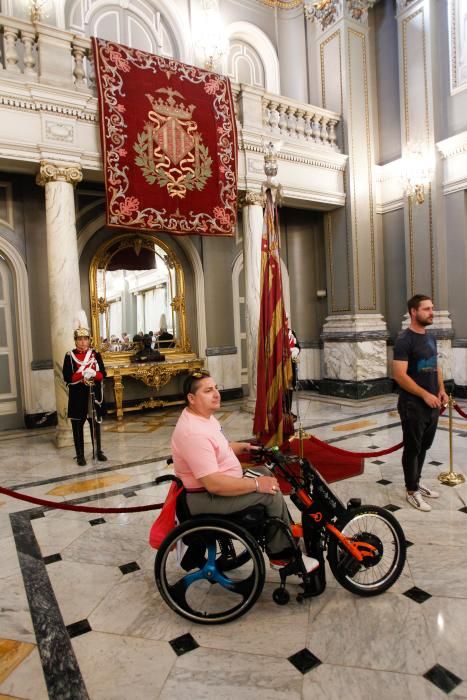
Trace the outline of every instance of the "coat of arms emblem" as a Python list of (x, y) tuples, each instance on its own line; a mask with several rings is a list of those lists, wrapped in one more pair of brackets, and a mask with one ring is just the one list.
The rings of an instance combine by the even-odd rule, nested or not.
[(187, 106), (181, 101), (177, 102), (176, 98), (184, 99), (181, 94), (171, 88), (159, 88), (155, 93), (165, 93), (169, 96), (164, 100), (162, 96), (156, 98), (150, 94), (146, 95), (152, 107), (148, 114), (148, 120), (145, 124), (143, 131), (138, 134), (134, 149), (136, 153), (135, 163), (141, 168), (144, 177), (149, 184), (157, 183), (161, 187), (166, 187), (170, 196), (184, 198), (188, 190), (196, 189), (201, 192), (212, 173), (212, 159), (207, 148), (203, 143), (196, 121), (192, 117), (196, 107), (192, 104)]

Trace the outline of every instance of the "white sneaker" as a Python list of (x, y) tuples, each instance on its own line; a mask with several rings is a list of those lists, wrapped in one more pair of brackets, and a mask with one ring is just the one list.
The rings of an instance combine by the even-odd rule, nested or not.
[(407, 493), (406, 498), (407, 502), (411, 505), (418, 510), (427, 512), (432, 510), (431, 506), (424, 501), (420, 492), (418, 491), (411, 494)]
[(421, 484), (419, 484), (418, 492), (423, 496), (421, 497), (427, 498), (425, 497), (432, 498), (439, 498), (440, 494), (436, 491), (429, 488)]
[(320, 566), (320, 562), (316, 559), (307, 555), (302, 553), (302, 560), (304, 564), (308, 574), (312, 573), (314, 571)]

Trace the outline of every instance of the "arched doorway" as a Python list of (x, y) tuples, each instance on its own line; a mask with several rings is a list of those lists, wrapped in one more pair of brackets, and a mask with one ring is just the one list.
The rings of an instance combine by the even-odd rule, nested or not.
[(17, 337), (15, 299), (13, 274), (5, 256), (0, 251), (0, 430), (20, 428), (24, 427), (23, 409), (20, 389), (18, 342)]

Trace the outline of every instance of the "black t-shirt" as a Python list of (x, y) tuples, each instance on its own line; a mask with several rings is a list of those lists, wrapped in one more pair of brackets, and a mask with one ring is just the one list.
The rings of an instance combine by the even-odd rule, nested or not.
[[(438, 394), (439, 386), (437, 368), (437, 352), (436, 341), (434, 337), (428, 333), (417, 333), (408, 328), (399, 334), (394, 346), (394, 360), (403, 361), (408, 361), (407, 372), (408, 376), (424, 389), (434, 395)], [(414, 396), (401, 388), (400, 391), (401, 396)]]

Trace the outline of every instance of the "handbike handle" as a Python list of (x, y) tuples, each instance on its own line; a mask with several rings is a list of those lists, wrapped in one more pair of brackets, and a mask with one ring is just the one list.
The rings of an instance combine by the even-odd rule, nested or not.
[(175, 481), (176, 482), (178, 487), (183, 488), (183, 483), (177, 476), (170, 474), (165, 474), (167, 475), (163, 475), (159, 476), (154, 480), (156, 485), (159, 485), (163, 483), (171, 481)]

